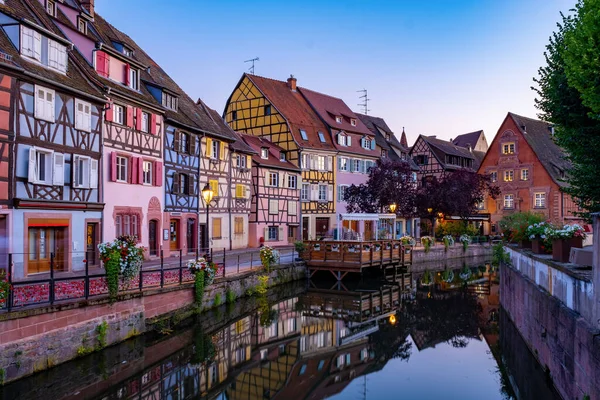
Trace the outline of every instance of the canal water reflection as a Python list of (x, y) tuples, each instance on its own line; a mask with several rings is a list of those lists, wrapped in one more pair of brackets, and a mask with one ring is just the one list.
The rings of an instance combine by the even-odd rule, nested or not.
[(202, 315), (186, 329), (166, 336), (139, 338), (0, 389), (0, 399), (179, 399), (198, 398), (221, 399), (397, 399), (511, 399), (518, 393), (521, 399), (559, 399), (508, 318), (504, 318), (499, 302), (498, 272), (486, 265), (455, 270), (432, 271), (416, 274), (404, 271), (382, 280), (354, 282), (310, 282), (308, 288), (296, 285), (279, 289), (269, 299), (239, 300), (235, 308), (225, 306), (209, 315)]

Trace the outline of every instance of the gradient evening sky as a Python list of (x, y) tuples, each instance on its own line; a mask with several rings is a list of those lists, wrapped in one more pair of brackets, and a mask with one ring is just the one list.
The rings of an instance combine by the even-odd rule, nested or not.
[(357, 89), (368, 88), (370, 114), (382, 117), (398, 135), (404, 126), (411, 146), (418, 134), (435, 135), (445, 139), (483, 128), (490, 142), (508, 111), (531, 117), (536, 117), (532, 79), (544, 61), (543, 51), (562, 11), (567, 13), (576, 0), (478, 0), (380, 1), (286, 0), (274, 1), (252, 0), (241, 1), (169, 0), (96, 0), (96, 10), (107, 20), (134, 39), (194, 100), (199, 97), (221, 114), (226, 101), (241, 75), (250, 66), (243, 61), (259, 56), (256, 66), (256, 75), (285, 80), (291, 73), (298, 78), (298, 85), (341, 98), (355, 111), (360, 111)]

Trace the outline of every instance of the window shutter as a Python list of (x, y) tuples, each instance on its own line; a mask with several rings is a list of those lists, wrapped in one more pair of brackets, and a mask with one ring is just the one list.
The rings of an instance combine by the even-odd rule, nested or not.
[(125, 85), (129, 86), (131, 82), (130, 81), (130, 66), (129, 64), (125, 64), (124, 69), (124, 78), (123, 83), (124, 81)]
[(196, 137), (194, 134), (190, 134), (189, 137), (189, 149), (186, 150), (190, 155), (195, 156), (196, 154), (196, 150), (195, 152), (196, 146)]
[(126, 126), (132, 128), (133, 126), (133, 115), (134, 115), (133, 111), (133, 107), (128, 105), (127, 108), (127, 117)]
[(371, 150), (375, 150), (376, 148), (376, 143), (375, 139), (372, 139), (371, 142)]
[(106, 110), (105, 111), (105, 119), (110, 122), (114, 121), (114, 103), (108, 103), (109, 108)]
[(117, 181), (117, 153), (113, 151), (110, 155), (110, 179), (113, 183)]
[(278, 178), (278, 186), (282, 188), (284, 188), (286, 185), (286, 174), (279, 174), (279, 173), (277, 174)]
[(328, 185), (328, 201), (334, 201), (334, 186), (332, 185)]
[(55, 120), (55, 96), (54, 91), (48, 90), (46, 90), (46, 95), (45, 93), (46, 98), (45, 105), (45, 117), (52, 122), (56, 121)]
[(244, 187), (244, 197), (245, 199), (249, 199), (250, 197), (250, 191), (249, 187), (245, 186)]
[(280, 241), (285, 239), (284, 234), (285, 234), (283, 226), (279, 226), (278, 233), (278, 240), (280, 240)]
[(337, 136), (337, 143), (341, 145), (342, 143), (342, 136), (343, 135), (339, 134)]
[(83, 105), (80, 101), (75, 101), (75, 125), (76, 129), (81, 130), (84, 124), (83, 121), (84, 121), (83, 116)]
[(269, 171), (265, 171), (265, 181), (264, 185), (266, 186), (270, 186), (270, 183), (269, 176), (270, 178)]
[(348, 135), (346, 141), (347, 139), (347, 146), (350, 147), (351, 145), (352, 139), (350, 135)]
[(73, 187), (83, 187), (77, 183), (77, 178), (79, 174), (79, 166), (80, 156), (76, 155), (73, 155), (72, 162), (72, 181), (71, 183)]
[(154, 174), (154, 186), (162, 186), (163, 184), (163, 166), (162, 162), (158, 161), (155, 161), (153, 170)]
[(41, 42), (41, 38), (42, 40), (41, 34), (35, 31), (33, 31), (33, 48), (34, 58), (39, 61), (41, 61), (41, 46), (42, 48)]
[(109, 77), (109, 57), (105, 52), (101, 51), (96, 51), (96, 70), (99, 75), (105, 77)]
[(137, 158), (138, 167), (137, 168), (138, 175), (137, 179), (137, 183), (139, 184), (143, 184), (144, 182), (144, 160), (141, 158)]
[(53, 165), (54, 163), (53, 172), (53, 185), (61, 186), (64, 185), (64, 154), (60, 153), (53, 153)]
[(44, 117), (45, 103), (45, 91), (41, 88), (36, 86), (35, 89), (35, 107), (34, 114), (36, 118), (42, 118)]
[(342, 168), (342, 158), (340, 157), (338, 157), (338, 161), (337, 166), (338, 164), (338, 170), (341, 170)]
[(210, 138), (206, 138), (206, 157), (210, 158), (213, 156), (212, 153), (212, 139)]
[(269, 227), (265, 227), (264, 230), (264, 239), (266, 242), (269, 238)]
[(157, 135), (157, 125), (156, 127), (157, 119), (157, 115), (155, 114), (150, 114), (150, 133), (155, 135), (156, 133)]
[(333, 170), (333, 156), (327, 156), (327, 166), (326, 170), (331, 171)]
[(314, 155), (310, 155), (310, 169), (315, 170), (316, 168), (316, 156)]
[(38, 175), (37, 171), (36, 149), (32, 146), (29, 150), (29, 158), (28, 177), (28, 181), (31, 183), (36, 183)]
[(252, 156), (248, 155), (246, 157), (246, 168), (250, 169), (251, 167), (251, 157)]
[(173, 173), (172, 183), (171, 192), (174, 193), (179, 193), (179, 174), (177, 173)]
[(139, 164), (140, 158), (131, 157), (130, 159), (129, 157), (129, 183), (134, 184), (140, 184), (144, 181), (139, 181)]
[(319, 188), (318, 185), (314, 184), (311, 184), (310, 187), (311, 191), (310, 195), (310, 199), (311, 201), (315, 201), (318, 200), (318, 192)]
[(137, 108), (136, 111), (136, 130), (141, 131), (142, 129), (142, 110), (141, 108)]
[(196, 194), (195, 185), (195, 176), (193, 175), (188, 175), (188, 194), (190, 195), (194, 195)]
[(97, 189), (98, 187), (98, 160), (92, 159), (90, 161), (90, 170), (89, 185), (90, 189)]
[(225, 142), (220, 142), (219, 158), (220, 160), (224, 160), (225, 156)]

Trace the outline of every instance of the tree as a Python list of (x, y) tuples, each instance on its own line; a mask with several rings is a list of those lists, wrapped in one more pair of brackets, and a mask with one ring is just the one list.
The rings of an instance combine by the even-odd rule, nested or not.
[(577, 204), (586, 211), (582, 215), (587, 216), (589, 212), (600, 212), (600, 182), (597, 178), (597, 167), (600, 163), (600, 79), (600, 64), (597, 56), (600, 52), (600, 20), (596, 17), (600, 11), (600, 0), (580, 0), (575, 7), (573, 15), (566, 16), (561, 14), (562, 22), (557, 24), (557, 31), (550, 37), (545, 53), (546, 65), (538, 69), (538, 77), (534, 79), (538, 87), (531, 87), (537, 94), (536, 105), (540, 110), (540, 118), (556, 125), (555, 130), (555, 140), (567, 153), (567, 157), (572, 165), (565, 180), (570, 184), (563, 190), (572, 196)]
[(408, 162), (404, 161), (392, 161), (388, 159), (383, 159), (378, 161), (375, 167), (371, 168), (366, 184), (356, 185), (352, 185), (345, 190), (344, 199), (347, 203), (346, 208), (348, 212), (377, 213), (387, 211), (389, 206), (394, 203), (397, 205), (396, 214), (405, 217), (409, 217), (414, 215), (416, 189), (417, 185), (413, 177), (413, 173)]

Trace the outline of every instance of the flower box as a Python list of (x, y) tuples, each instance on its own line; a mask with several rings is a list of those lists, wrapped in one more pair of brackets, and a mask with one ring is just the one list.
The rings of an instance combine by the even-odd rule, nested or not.
[(580, 236), (575, 238), (565, 239), (554, 239), (553, 242), (552, 252), (553, 260), (559, 262), (568, 263), (570, 255), (571, 248), (582, 248), (583, 240)]
[(519, 242), (519, 247), (520, 247), (524, 249), (531, 249), (532, 247), (532, 241), (530, 240), (525, 239), (520, 241)]
[(531, 240), (532, 247), (532, 252), (535, 254), (545, 254), (545, 251), (543, 245), (543, 240), (539, 238), (536, 238)]

